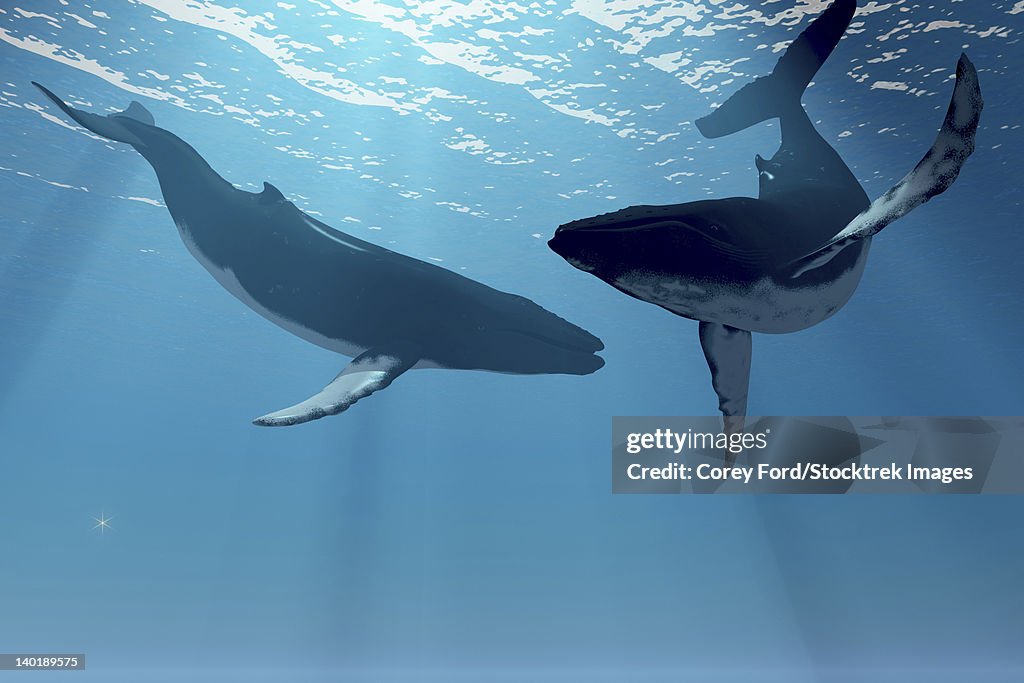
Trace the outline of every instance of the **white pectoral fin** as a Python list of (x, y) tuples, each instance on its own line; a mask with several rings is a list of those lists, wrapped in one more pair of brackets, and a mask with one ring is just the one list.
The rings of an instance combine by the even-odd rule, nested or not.
[(418, 362), (419, 356), (412, 348), (397, 346), (372, 348), (357, 357), (331, 382), (317, 394), (293, 406), (257, 418), (252, 423), (262, 426), (288, 426), (307, 422), (343, 412), (359, 400), (388, 386), (393, 380)]
[(873, 236), (885, 227), (950, 187), (957, 178), (962, 167), (975, 148), (975, 139), (983, 104), (978, 75), (973, 64), (963, 54), (958, 63), (955, 86), (943, 125), (933, 145), (914, 169), (882, 196), (877, 199), (826, 244), (791, 264), (795, 268), (789, 277), (796, 278), (810, 270), (823, 266), (853, 242)]

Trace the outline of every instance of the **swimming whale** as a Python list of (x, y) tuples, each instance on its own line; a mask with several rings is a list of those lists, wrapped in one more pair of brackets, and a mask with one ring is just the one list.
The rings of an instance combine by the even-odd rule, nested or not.
[(305, 340), (353, 359), (335, 379), (314, 396), (288, 408), (259, 417), (253, 423), (265, 426), (292, 425), (343, 412), (358, 400), (384, 388), (408, 369), (429, 367), (489, 371), (513, 374), (590, 374), (605, 362), (595, 353), (604, 347), (598, 338), (523, 297), (502, 292), (442, 268), (390, 251), (332, 228), (301, 211), (268, 182), (258, 194), (240, 190), (218, 175), (192, 147), (171, 132), (157, 127), (151, 114), (136, 101), (121, 113), (103, 116), (73, 108), (38, 83), (34, 84), (76, 122), (99, 136), (132, 145), (154, 167), (165, 203), (188, 250), (223, 287), (263, 317)]
[(873, 234), (949, 187), (972, 151), (983, 104), (976, 70), (966, 55), (960, 55), (951, 102), (936, 141), (918, 165), (891, 189), (872, 203), (847, 165), (814, 128), (800, 101), (805, 88), (843, 36), (856, 10), (856, 0), (837, 0), (812, 22), (785, 51), (771, 74), (744, 86), (709, 115), (695, 122), (702, 135), (715, 139), (772, 118), (780, 119), (782, 144), (772, 159), (754, 158), (759, 177), (758, 198), (738, 197), (660, 206), (638, 206), (560, 225), (548, 245), (570, 264), (597, 277), (626, 294), (661, 307), (677, 315), (699, 321), (699, 337), (727, 429), (741, 429), (747, 408), (753, 333), (787, 333), (806, 329), (834, 315), (852, 297), (864, 270)]

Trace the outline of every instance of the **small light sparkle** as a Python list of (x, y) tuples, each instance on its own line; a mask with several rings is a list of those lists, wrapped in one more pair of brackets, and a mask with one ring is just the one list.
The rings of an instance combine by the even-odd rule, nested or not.
[(97, 522), (93, 529), (99, 529), (102, 536), (106, 530), (111, 529), (110, 523), (113, 517), (108, 517), (102, 512), (99, 518), (93, 517), (94, 521)]

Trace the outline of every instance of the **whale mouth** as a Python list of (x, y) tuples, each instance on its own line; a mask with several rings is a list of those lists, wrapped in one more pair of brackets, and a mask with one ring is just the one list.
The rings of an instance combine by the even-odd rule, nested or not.
[(725, 226), (711, 223), (701, 226), (682, 220), (668, 218), (652, 221), (642, 217), (634, 220), (592, 222), (597, 219), (577, 221), (559, 226), (547, 243), (548, 247), (578, 269), (591, 272), (595, 269), (584, 257), (597, 251), (605, 252), (604, 257), (627, 250), (644, 249), (652, 239), (658, 239), (662, 249), (685, 251), (704, 245), (717, 252), (739, 255), (743, 259), (745, 250), (734, 244), (729, 231)]
[(584, 358), (601, 358), (595, 355), (605, 349), (604, 343), (598, 338), (585, 339), (573, 336), (554, 336), (533, 330), (516, 329), (508, 332), (518, 335), (522, 338), (532, 340), (552, 349)]
[(575, 268), (585, 272), (595, 272), (596, 267), (574, 257), (568, 256), (570, 257), (565, 257), (566, 262)]
[(661, 227), (671, 225), (693, 229), (693, 227), (681, 221), (661, 221), (654, 223), (647, 221), (604, 223), (596, 223), (590, 224), (586, 221), (578, 221), (561, 225), (557, 228), (552, 239), (569, 234), (594, 234), (625, 233), (641, 231), (657, 226)]

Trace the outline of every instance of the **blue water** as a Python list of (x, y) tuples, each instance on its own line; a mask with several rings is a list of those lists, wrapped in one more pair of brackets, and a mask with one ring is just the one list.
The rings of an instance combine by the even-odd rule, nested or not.
[[(567, 265), (544, 244), (558, 223), (623, 207), (756, 192), (753, 154), (774, 152), (778, 130), (769, 123), (709, 144), (690, 123), (742, 83), (770, 69), (782, 48), (824, 3), (621, 0), (536, 3), (317, 1), (224, 3), (177, 0), (84, 3), (43, 0), (0, 7), (0, 652), (86, 652), (85, 673), (0, 674), (0, 681), (580, 681), (809, 682), (1024, 681), (1024, 544), (1021, 500), (1013, 497), (612, 497), (608, 470), (611, 415), (710, 414), (716, 405), (694, 323), (633, 300)], [(803, 101), (874, 198), (914, 165), (942, 122), (957, 57), (963, 48), (979, 68), (986, 104), (977, 149), (954, 188), (878, 235), (859, 292), (837, 317), (801, 334), (755, 338), (751, 414), (1024, 415), (1021, 194), (1024, 5), (1014, 2), (917, 4), (898, 0), (868, 4)], [(258, 429), (249, 420), (313, 394), (348, 362), (268, 324), (225, 292), (181, 245), (148, 163), (127, 146), (96, 140), (58, 116), (30, 79), (95, 112), (115, 111), (137, 98), (238, 187), (256, 191), (269, 179), (300, 207), (342, 230), (530, 298), (603, 337), (607, 367), (588, 377), (524, 377), (437, 371), (413, 372), (341, 416), (289, 429)]]

